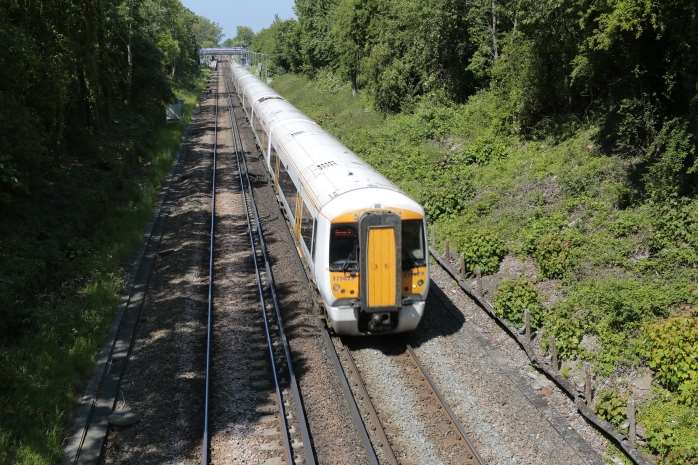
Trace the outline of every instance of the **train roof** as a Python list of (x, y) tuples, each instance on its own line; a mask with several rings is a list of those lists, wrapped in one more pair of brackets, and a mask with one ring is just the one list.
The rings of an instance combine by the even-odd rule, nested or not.
[[(352, 198), (372, 199), (372, 204), (405, 209), (423, 213), (421, 206), (404, 194), (401, 190), (312, 120), (240, 65), (231, 63), (233, 74), (247, 105), (252, 102), (253, 111), (271, 137), (274, 145), (289, 155), (295, 171), (315, 207), (323, 213), (341, 214), (344, 207), (352, 209)], [(364, 199), (362, 205), (367, 204)]]

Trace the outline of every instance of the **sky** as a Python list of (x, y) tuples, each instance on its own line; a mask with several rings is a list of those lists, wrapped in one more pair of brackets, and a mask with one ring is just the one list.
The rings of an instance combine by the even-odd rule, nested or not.
[(226, 38), (235, 37), (237, 25), (249, 26), (256, 32), (270, 25), (276, 13), (283, 19), (295, 17), (293, 10), (294, 0), (183, 0), (184, 5), (198, 15), (203, 16), (218, 23), (223, 28)]

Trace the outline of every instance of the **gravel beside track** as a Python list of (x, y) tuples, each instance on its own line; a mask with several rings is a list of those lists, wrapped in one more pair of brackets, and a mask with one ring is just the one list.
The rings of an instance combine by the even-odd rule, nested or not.
[(455, 413), (472, 433), (476, 447), (484, 462), (492, 465), (507, 464), (554, 465), (601, 464), (606, 441), (587, 425), (564, 395), (550, 382), (531, 368), (525, 356), (514, 342), (468, 298), (460, 292), (445, 272), (434, 265), (432, 269), (432, 288), (424, 319), (418, 333), (412, 340), (417, 354), (438, 385), (443, 387), (445, 398)]
[(110, 428), (102, 460), (108, 464), (197, 464), (200, 456), (202, 366), (207, 284), (207, 257), (211, 163), (210, 152), (213, 141), (213, 117), (215, 102), (210, 92), (202, 98), (199, 111), (195, 113), (183, 144), (180, 175), (171, 183), (170, 206), (165, 222), (165, 231), (135, 338), (132, 355), (122, 383), (117, 411), (130, 410), (141, 416), (140, 422), (128, 428)]
[(265, 169), (260, 161), (260, 154), (255, 142), (253, 134), (236, 97), (234, 101), (243, 144), (248, 155), (248, 163), (268, 247), (272, 260), (272, 266), (287, 332), (291, 347), (318, 463), (337, 465), (363, 465), (368, 463), (365, 453), (349, 415), (347, 405), (333, 367), (320, 338), (320, 332), (323, 323), (321, 317), (313, 309), (314, 295), (308, 284), (303, 268), (272, 188)]
[(351, 350), (351, 355), (358, 369), (387, 436), (398, 463), (402, 465), (433, 464), (476, 464), (480, 463), (467, 442), (468, 437), (464, 440), (435, 395), (409, 351), (404, 338), (396, 335), (382, 338), (344, 338), (344, 342)]

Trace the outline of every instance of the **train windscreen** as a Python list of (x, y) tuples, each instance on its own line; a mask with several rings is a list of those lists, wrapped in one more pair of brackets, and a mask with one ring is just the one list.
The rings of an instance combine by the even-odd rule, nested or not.
[(331, 229), (330, 256), (330, 271), (337, 272), (355, 272), (359, 271), (358, 261), (359, 253), (359, 242), (358, 231), (354, 225), (333, 225)]
[(415, 267), (426, 265), (425, 256), (425, 252), (423, 228), (423, 222), (420, 220), (406, 220), (402, 222), (402, 269), (409, 269)]

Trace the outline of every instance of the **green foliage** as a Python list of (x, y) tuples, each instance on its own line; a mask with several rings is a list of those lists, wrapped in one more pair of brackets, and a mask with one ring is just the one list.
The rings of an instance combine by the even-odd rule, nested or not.
[(235, 38), (229, 38), (224, 41), (223, 46), (228, 47), (243, 46), (241, 47), (249, 48), (253, 43), (256, 35), (253, 30), (249, 27), (245, 26), (237, 26), (237, 30)]
[(555, 345), (559, 356), (563, 359), (572, 359), (580, 355), (580, 343), (584, 334), (584, 323), (575, 315), (573, 307), (566, 305), (561, 305), (552, 309), (545, 320), (543, 325), (547, 339), (546, 344), (552, 344), (551, 336), (555, 336)]
[[(101, 345), (124, 286), (123, 265), (142, 243), (144, 225), (150, 220), (161, 182), (168, 173), (179, 145), (183, 125), (170, 125), (150, 134), (151, 145), (138, 154), (147, 168), (123, 185), (124, 194), (113, 199), (107, 212), (94, 224), (90, 235), (73, 239), (69, 245), (72, 251), (70, 258), (61, 262), (61, 270), (51, 273), (52, 280), (40, 281), (35, 289), (42, 291), (41, 298), (29, 306), (33, 321), (33, 332), (14, 336), (10, 343), (4, 338), (0, 354), (0, 464), (53, 464), (61, 459), (63, 451), (64, 426), (73, 407), (76, 386), (88, 376), (93, 366), (95, 353)], [(187, 106), (185, 114), (190, 112), (205, 81), (202, 76), (193, 92), (177, 92)], [(25, 264), (23, 268), (1, 271), (19, 274), (23, 279), (36, 271)], [(44, 215), (43, 222), (63, 221), (64, 212)], [(92, 200), (89, 195), (81, 200), (83, 204), (94, 203), (101, 207), (100, 199)], [(55, 234), (65, 234), (66, 224), (53, 228)], [(39, 244), (38, 252), (49, 254), (48, 246)]]
[(626, 420), (627, 412), (627, 399), (620, 395), (617, 391), (610, 389), (604, 389), (597, 393), (595, 400), (596, 413), (603, 419), (617, 427)]
[(694, 317), (677, 317), (647, 325), (644, 330), (644, 335), (646, 342), (643, 352), (648, 364), (655, 372), (655, 378), (664, 387), (670, 391), (679, 392), (678, 401), (698, 407), (698, 320)]
[(503, 281), (498, 288), (494, 304), (497, 314), (517, 326), (523, 325), (524, 310), (529, 310), (531, 317), (531, 325), (534, 327), (540, 327), (544, 316), (544, 310), (537, 291), (534, 285), (526, 278), (519, 278)]
[(203, 23), (177, 0), (164, 0), (80, 2), (61, 0), (50, 2), (4, 2), (0, 4), (0, 36), (7, 46), (0, 49), (0, 126), (0, 216), (0, 300), (0, 463), (56, 463), (60, 458), (66, 416), (73, 406), (74, 389), (88, 373), (115, 306), (116, 297), (123, 284), (121, 267), (128, 254), (142, 241), (142, 231), (159, 184), (178, 145), (181, 128), (164, 124), (164, 105), (174, 98), (173, 87), (200, 84), (195, 26)]
[(430, 220), (436, 220), (446, 217), (451, 217), (463, 211), (465, 207), (465, 200), (472, 197), (473, 191), (469, 173), (458, 169), (448, 170), (448, 175), (446, 179), (439, 177), (432, 177), (424, 180), (423, 189), (419, 198), (425, 209)]
[(582, 234), (574, 227), (569, 226), (561, 214), (557, 214), (533, 221), (524, 234), (524, 251), (534, 257), (544, 276), (550, 278), (561, 278), (567, 275), (579, 262), (579, 248), (583, 245), (584, 241)]
[(506, 143), (502, 138), (491, 135), (479, 138), (464, 148), (459, 161), (466, 163), (486, 164), (494, 160), (502, 160), (508, 156), (508, 147)]
[[(292, 45), (269, 46), (285, 57), (273, 60), (285, 62), (281, 69), (305, 72), (312, 76), (327, 67), (350, 83), (354, 90), (364, 88), (371, 94), (373, 104), (382, 111), (393, 112), (409, 109), (415, 99), (435, 91), (443, 92), (460, 104), (483, 89), (493, 89), (505, 131), (539, 139), (572, 132), (585, 125), (584, 121), (598, 121), (597, 143), (605, 150), (643, 158), (631, 175), (637, 193), (651, 197), (694, 193), (698, 178), (696, 155), (698, 57), (689, 51), (698, 46), (696, 5), (688, 1), (668, 4), (638, 0), (607, 2), (591, 1), (568, 4), (559, 0), (547, 3), (479, 0), (460, 2), (452, 0), (296, 0), (297, 20), (282, 29), (276, 21), (268, 33), (275, 39), (266, 41)], [(479, 151), (468, 151), (463, 158), (473, 158)]]
[(253, 37), (251, 44), (251, 49), (257, 52), (265, 53), (269, 58), (270, 71), (274, 74), (286, 72), (297, 72), (302, 69), (303, 63), (300, 47), (300, 32), (298, 23), (295, 19), (281, 20), (277, 15), (272, 24), (267, 28), (262, 30)]
[(695, 413), (695, 407), (684, 405), (666, 391), (658, 389), (653, 399), (639, 410), (638, 420), (645, 426), (648, 446), (652, 452), (660, 456), (662, 465), (684, 465), (698, 463), (698, 417)]
[(223, 36), (223, 32), (221, 26), (215, 22), (203, 17), (197, 16), (194, 20), (192, 26), (192, 31), (196, 39), (197, 46), (204, 48), (213, 48), (219, 46), (221, 40)]
[(698, 178), (694, 176), (696, 168), (696, 146), (691, 135), (688, 130), (688, 125), (686, 121), (675, 118), (665, 123), (656, 137), (651, 143), (645, 156), (645, 162), (648, 166), (647, 171), (643, 176), (643, 183), (650, 197), (662, 199), (695, 189), (694, 185), (689, 185), (691, 181), (695, 183)]
[(506, 249), (503, 242), (495, 230), (486, 230), (464, 227), (460, 224), (454, 223), (444, 224), (443, 229), (439, 231), (439, 237), (448, 238), (450, 245), (456, 249), (454, 251), (458, 256), (463, 258), (465, 266), (465, 271), (469, 273), (475, 273), (478, 268), (482, 274), (492, 274), (499, 270), (499, 265), (506, 252)]

